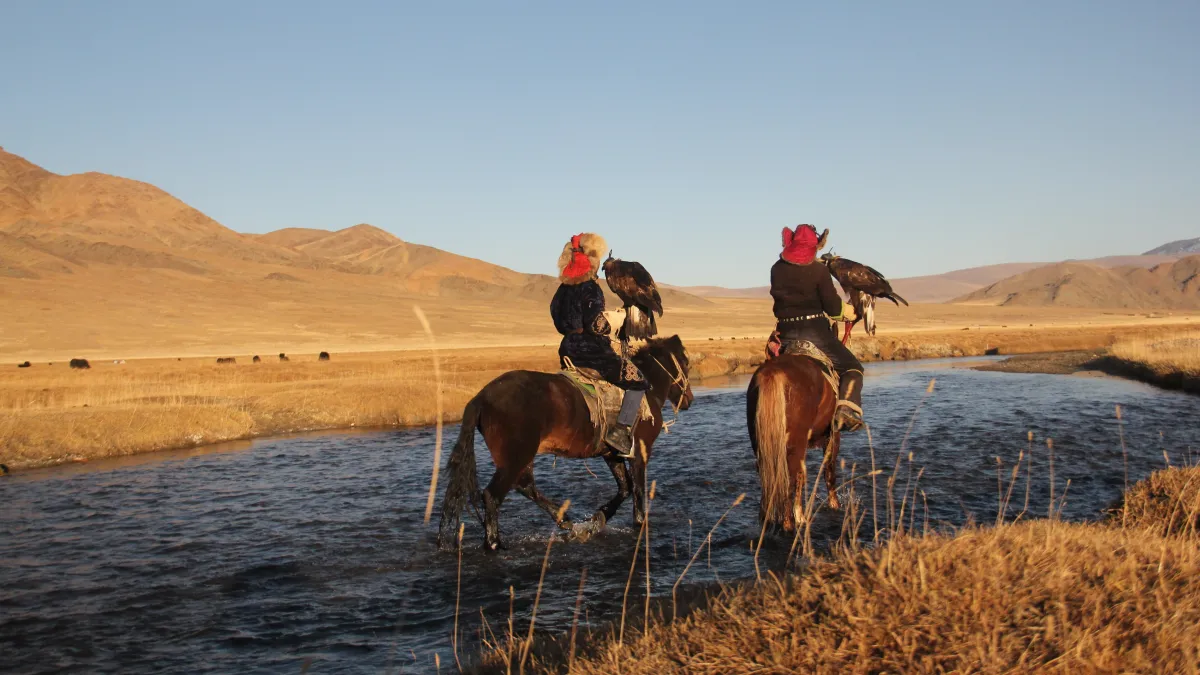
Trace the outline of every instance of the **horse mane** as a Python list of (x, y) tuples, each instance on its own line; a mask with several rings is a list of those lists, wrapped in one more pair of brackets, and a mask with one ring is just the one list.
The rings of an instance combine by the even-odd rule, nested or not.
[[(630, 359), (644, 360), (649, 357), (662, 358), (669, 358), (672, 353), (686, 363), (687, 359), (686, 349), (678, 335), (673, 335), (668, 337), (654, 338), (649, 338), (633, 352)], [(673, 347), (678, 344), (678, 351)]]

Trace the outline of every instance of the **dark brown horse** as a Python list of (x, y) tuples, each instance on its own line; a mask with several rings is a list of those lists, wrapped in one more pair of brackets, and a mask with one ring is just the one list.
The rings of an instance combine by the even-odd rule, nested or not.
[(818, 360), (802, 355), (782, 355), (768, 361), (757, 369), (747, 390), (747, 422), (762, 487), (761, 520), (782, 526), (785, 531), (791, 531), (804, 516), (804, 489), (807, 482), (806, 454), (809, 448), (825, 447), (824, 470), (831, 508), (839, 508), (836, 492), (837, 457), (840, 446), (840, 433), (831, 425), (838, 394), (825, 377)]
[[(513, 487), (556, 519), (560, 506), (540, 493), (534, 483), (533, 462), (535, 455), (548, 452), (565, 458), (582, 459), (601, 456), (608, 465), (617, 483), (618, 493), (601, 507), (586, 524), (575, 526), (567, 519), (556, 520), (559, 526), (585, 537), (603, 527), (630, 494), (634, 495), (635, 521), (640, 524), (645, 514), (645, 472), (655, 440), (663, 428), (662, 407), (667, 400), (680, 410), (686, 410), (694, 399), (688, 379), (688, 354), (678, 336), (650, 340), (630, 357), (652, 386), (645, 396), (654, 419), (639, 421), (635, 428), (635, 457), (628, 466), (606, 446), (594, 447), (595, 431), (584, 396), (577, 386), (558, 374), (520, 370), (507, 372), (486, 385), (465, 407), (460, 434), (448, 461), (449, 482), (444, 496), (439, 533), (439, 546), (455, 540), (462, 510), (469, 501), (484, 526), (487, 549), (494, 550), (501, 545), (498, 518), (500, 505)], [(480, 430), (497, 469), (484, 491), (478, 489), (474, 444), (475, 431)]]

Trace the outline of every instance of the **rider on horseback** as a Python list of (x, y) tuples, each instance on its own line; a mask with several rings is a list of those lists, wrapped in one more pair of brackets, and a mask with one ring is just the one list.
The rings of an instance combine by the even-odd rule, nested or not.
[(563, 337), (558, 348), (563, 367), (589, 368), (595, 371), (605, 380), (625, 390), (621, 408), (616, 423), (610, 427), (605, 440), (623, 458), (633, 457), (633, 428), (649, 385), (641, 371), (629, 359), (624, 359), (615, 352), (610, 341), (611, 327), (604, 314), (605, 300), (603, 292), (596, 279), (602, 255), (608, 249), (604, 239), (597, 234), (583, 233), (572, 237), (563, 250), (558, 262), (560, 284), (551, 302), (550, 312), (556, 328)]
[(834, 419), (844, 431), (854, 431), (862, 427), (861, 393), (863, 378), (863, 365), (838, 339), (830, 320), (852, 321), (855, 317), (854, 307), (843, 301), (835, 289), (829, 270), (815, 258), (817, 250), (824, 244), (812, 225), (802, 224), (793, 229), (783, 228), (783, 250), (778, 261), (771, 267), (771, 294), (774, 300), (773, 312), (778, 322), (779, 339), (783, 342), (805, 340), (812, 342), (829, 357), (840, 377), (840, 389)]

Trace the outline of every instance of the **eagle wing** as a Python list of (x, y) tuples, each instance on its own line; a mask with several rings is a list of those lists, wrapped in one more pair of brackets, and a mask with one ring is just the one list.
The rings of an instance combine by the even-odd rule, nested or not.
[(886, 298), (897, 304), (909, 304), (894, 292), (890, 284), (884, 276), (872, 267), (843, 258), (839, 258), (830, 265), (831, 271), (845, 290), (857, 290), (872, 296)]
[(654, 312), (662, 317), (663, 311), (661, 296), (651, 275), (639, 262), (614, 260), (611, 265), (606, 266), (605, 277), (609, 287), (627, 306), (636, 305), (648, 312)]

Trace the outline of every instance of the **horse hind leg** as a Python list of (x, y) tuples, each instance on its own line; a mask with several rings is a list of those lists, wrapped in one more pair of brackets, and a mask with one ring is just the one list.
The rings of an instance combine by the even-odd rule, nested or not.
[(833, 429), (826, 443), (824, 457), (825, 466), (823, 470), (825, 477), (828, 495), (828, 501), (830, 508), (836, 510), (840, 509), (840, 503), (837, 493), (837, 465), (840, 448), (840, 433)]
[(534, 503), (553, 518), (560, 529), (568, 530), (572, 529), (572, 523), (566, 518), (559, 519), (560, 505), (546, 497), (537, 489), (533, 472), (532, 464), (521, 474), (516, 483), (516, 490)]
[(515, 472), (505, 467), (498, 467), (487, 487), (479, 493), (484, 509), (483, 523), (485, 532), (485, 548), (492, 551), (503, 547), (500, 537), (499, 518), (499, 509), (505, 497), (516, 481)]
[(789, 474), (792, 480), (789, 492), (792, 497), (792, 502), (790, 512), (785, 518), (783, 526), (785, 531), (791, 531), (801, 525), (805, 519), (804, 507), (807, 476), (806, 455), (807, 443), (798, 449), (794, 446), (788, 448), (787, 462)]

